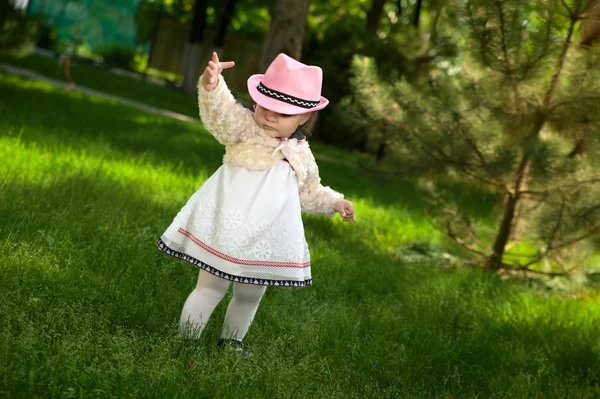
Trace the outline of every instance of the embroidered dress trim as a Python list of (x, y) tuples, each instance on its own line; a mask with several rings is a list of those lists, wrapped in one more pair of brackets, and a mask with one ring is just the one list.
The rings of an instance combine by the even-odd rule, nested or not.
[(320, 105), (320, 101), (314, 101), (302, 99), (288, 95), (284, 93), (271, 89), (265, 86), (261, 82), (257, 86), (257, 90), (261, 93), (267, 96), (286, 103), (309, 109), (316, 107)]
[(201, 241), (188, 231), (180, 227), (177, 231), (188, 238), (197, 245), (208, 252), (220, 258), (233, 263), (244, 265), (267, 266), (280, 267), (303, 268), (310, 267), (310, 262), (305, 262), (301, 263), (295, 262), (276, 262), (253, 260), (247, 260), (239, 259), (229, 256), (218, 251)]
[(304, 287), (312, 285), (312, 278), (304, 281), (278, 280), (274, 280), (245, 277), (236, 276), (231, 274), (225, 273), (191, 256), (174, 250), (170, 248), (164, 243), (162, 239), (158, 239), (156, 243), (160, 250), (173, 257), (187, 262), (199, 268), (216, 276), (230, 281), (248, 284), (266, 286), (289, 287)]

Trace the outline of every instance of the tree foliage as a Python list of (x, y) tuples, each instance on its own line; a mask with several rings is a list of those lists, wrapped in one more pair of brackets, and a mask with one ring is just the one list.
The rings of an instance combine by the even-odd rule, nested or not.
[[(438, 216), (452, 238), (480, 259), (477, 263), (493, 270), (506, 269), (561, 274), (589, 261), (600, 235), (600, 176), (596, 154), (600, 152), (600, 48), (580, 47), (577, 31), (590, 1), (539, 0), (535, 2), (470, 0), (456, 2), (455, 30), (460, 35), (457, 40), (460, 50), (457, 57), (438, 60), (436, 67), (428, 70), (425, 81), (401, 79), (391, 81), (383, 78), (373, 58), (355, 57), (353, 64), (352, 97), (344, 100), (354, 122), (378, 127), (370, 135), (375, 139), (386, 140), (393, 148), (396, 160), (403, 168), (430, 178)], [(449, 180), (477, 187), (482, 191), (496, 193), (502, 197), (499, 219), (493, 228), (472, 220), (467, 211), (455, 205), (441, 183)], [(587, 151), (573, 155), (574, 145), (584, 137)]]
[[(142, 0), (138, 9), (136, 19), (141, 43), (150, 40), (159, 14), (171, 18), (185, 25), (192, 24), (194, 0)], [(269, 8), (273, 2), (269, 0), (245, 0), (236, 2), (235, 9), (230, 22), (230, 28), (242, 36), (253, 38), (258, 41), (264, 40), (268, 31), (270, 21)], [(207, 26), (212, 29), (217, 29), (220, 22), (219, 19), (227, 2), (215, 0), (210, 0), (207, 7), (206, 18)]]

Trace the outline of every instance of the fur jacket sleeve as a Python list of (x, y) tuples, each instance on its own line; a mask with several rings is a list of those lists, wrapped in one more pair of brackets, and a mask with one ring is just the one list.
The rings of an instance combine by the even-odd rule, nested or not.
[(224, 79), (219, 74), (218, 83), (215, 89), (211, 91), (206, 91), (201, 83), (201, 77), (198, 82), (198, 97), (199, 111), (202, 122), (205, 126), (221, 144), (227, 145), (239, 143), (257, 135), (258, 126), (254, 122), (254, 118), (252, 112), (237, 102), (228, 88)]
[(306, 167), (306, 177), (299, 189), (299, 193), (301, 208), (304, 212), (322, 214), (330, 216), (335, 215), (335, 203), (339, 200), (344, 198), (344, 195), (335, 191), (329, 187), (322, 185), (317, 164), (313, 154), (306, 143), (306, 151), (304, 157), (304, 163)]

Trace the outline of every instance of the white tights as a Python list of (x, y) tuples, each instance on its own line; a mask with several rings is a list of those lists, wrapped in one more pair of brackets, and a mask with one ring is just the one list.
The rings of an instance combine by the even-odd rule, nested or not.
[[(180, 321), (180, 334), (192, 338), (198, 338), (215, 308), (225, 295), (230, 285), (230, 281), (217, 277), (210, 273), (204, 271), (200, 271), (196, 287), (188, 297), (184, 305)], [(252, 285), (240, 283), (233, 283), (233, 297), (228, 306), (223, 328), (220, 338), (233, 339), (242, 341), (252, 322), (262, 297), (266, 290), (265, 286)]]

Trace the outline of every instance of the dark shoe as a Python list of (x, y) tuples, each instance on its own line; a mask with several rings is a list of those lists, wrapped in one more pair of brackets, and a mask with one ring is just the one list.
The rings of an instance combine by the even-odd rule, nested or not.
[(228, 339), (220, 338), (217, 344), (217, 348), (221, 349), (225, 349), (229, 352), (237, 353), (241, 355), (245, 358), (253, 357), (253, 354), (249, 352), (242, 347), (242, 341), (237, 340), (233, 339)]

